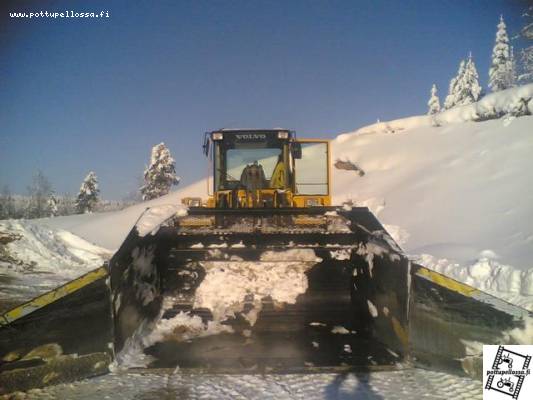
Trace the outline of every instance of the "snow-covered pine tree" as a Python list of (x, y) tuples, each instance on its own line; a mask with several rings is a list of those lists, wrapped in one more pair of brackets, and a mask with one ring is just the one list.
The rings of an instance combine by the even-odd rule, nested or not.
[(530, 45), (522, 49), (520, 53), (520, 65), (519, 69), (520, 73), (518, 79), (521, 84), (525, 84), (533, 82), (533, 44), (531, 44), (533, 40), (533, 5), (530, 5), (526, 11), (523, 16), (526, 20), (525, 26), (521, 29), (520, 34), (522, 38), (530, 43)]
[(76, 199), (75, 205), (77, 213), (90, 213), (94, 211), (98, 202), (99, 198), (99, 190), (98, 185), (97, 178), (96, 174), (91, 170), (84, 180), (80, 188), (79, 194)]
[(457, 101), (459, 89), (458, 83), (462, 81), (465, 70), (465, 61), (461, 60), (458, 70), (457, 75), (450, 81), (448, 95), (445, 99), (444, 106), (445, 109), (449, 109), (457, 105)]
[(458, 84), (458, 95), (456, 105), (463, 105), (470, 104), (477, 101), (481, 98), (482, 94), (482, 89), (479, 83), (479, 78), (477, 70), (471, 54), (471, 52), (467, 61), (465, 65), (464, 73), (461, 80)]
[(467, 61), (461, 60), (457, 76), (450, 81), (449, 93), (445, 100), (444, 107), (445, 109), (449, 109), (453, 107), (469, 104), (478, 101), (482, 95), (482, 89), (479, 83), (479, 77), (471, 53), (470, 53)]
[(489, 70), (489, 80), (488, 87), (494, 92), (506, 89), (511, 87), (515, 84), (514, 80), (512, 55), (509, 43), (509, 39), (506, 30), (506, 25), (503, 19), (503, 16), (500, 16), (500, 21), (497, 26), (497, 30), (494, 48), (493, 49), (491, 66)]
[(439, 98), (437, 94), (437, 88), (435, 84), (433, 84), (431, 90), (431, 94), (430, 98), (428, 102), (428, 115), (433, 115), (440, 112), (440, 102)]
[(514, 54), (514, 49), (512, 45), (510, 48), (510, 81), (512, 82), (512, 86), (515, 86), (518, 81), (517, 72), (517, 67), (516, 60)]
[(479, 83), (479, 79), (476, 67), (471, 54), (469, 54), (469, 57), (464, 66), (463, 74), (461, 75), (456, 83), (455, 87), (454, 106), (459, 106), (474, 103), (482, 96), (482, 89)]
[(169, 150), (164, 143), (160, 143), (152, 148), (150, 165), (146, 169), (144, 173), (144, 184), (140, 189), (144, 201), (160, 197), (169, 193), (172, 186), (178, 184), (180, 179), (176, 174), (175, 165), (175, 161), (172, 157)]
[(47, 203), (48, 213), (49, 217), (54, 217), (58, 215), (59, 210), (58, 209), (58, 201), (54, 194), (52, 193), (49, 198)]

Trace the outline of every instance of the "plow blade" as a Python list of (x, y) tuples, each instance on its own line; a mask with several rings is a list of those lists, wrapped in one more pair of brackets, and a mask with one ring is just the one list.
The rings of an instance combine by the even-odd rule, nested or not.
[(114, 357), (121, 367), (176, 368), (195, 371), (260, 373), (267, 372), (308, 372), (351, 369), (367, 371), (417, 365), (480, 378), (483, 344), (533, 344), (533, 318), (530, 312), (410, 262), (367, 208), (329, 208), (239, 210), (191, 209), (187, 216), (174, 216), (148, 232), (137, 223), (107, 267), (102, 267), (3, 314), (0, 319), (0, 394), (80, 379), (105, 373)]
[(389, 368), (405, 357), (408, 345), (407, 320), (409, 263), (367, 208), (355, 208), (349, 211), (333, 208), (246, 210), (220, 210), (192, 209), (188, 216), (176, 219), (153, 234), (140, 237), (135, 229), (111, 262), (111, 282), (115, 315), (115, 346), (118, 354), (127, 352), (133, 341), (143, 336), (144, 353), (152, 357), (149, 367), (190, 368), (214, 371), (297, 371), (334, 368)]

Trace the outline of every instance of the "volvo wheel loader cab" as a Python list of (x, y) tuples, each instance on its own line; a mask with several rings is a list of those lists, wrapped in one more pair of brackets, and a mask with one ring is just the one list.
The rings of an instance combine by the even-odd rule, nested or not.
[(114, 296), (116, 349), (119, 353), (128, 347), (131, 338), (139, 336), (139, 329), (159, 332), (144, 341), (145, 353), (154, 358), (150, 366), (205, 368), (212, 370), (233, 370), (237, 369), (290, 371), (314, 368), (363, 367), (390, 367), (403, 358), (407, 348), (408, 261), (367, 208), (331, 207), (329, 142), (325, 140), (297, 140), (294, 132), (284, 129), (254, 130), (223, 130), (206, 133), (203, 147), (210, 163), (209, 195), (208, 199), (188, 198), (183, 200), (188, 207), (187, 215), (172, 218), (153, 235), (142, 236), (134, 229), (111, 263), (111, 283)]
[[(212, 175), (208, 182), (210, 196), (205, 205), (212, 208), (274, 208), (327, 206), (331, 205), (330, 188), (330, 157), (328, 141), (315, 139), (297, 140), (293, 131), (282, 129), (256, 130), (235, 130), (224, 129), (205, 133), (203, 148), (211, 163)], [(185, 205), (199, 205), (201, 200), (188, 198), (184, 199)]]

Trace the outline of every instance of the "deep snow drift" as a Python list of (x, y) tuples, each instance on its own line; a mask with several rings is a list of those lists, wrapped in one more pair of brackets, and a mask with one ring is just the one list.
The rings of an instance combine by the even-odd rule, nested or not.
[[(173, 212), (182, 213), (185, 211), (185, 207), (180, 206), (183, 195), (183, 191), (177, 191), (153, 200), (140, 203), (119, 211), (102, 213), (85, 214), (63, 217), (49, 218), (38, 220), (49, 227), (67, 230), (97, 245), (108, 249), (114, 252), (118, 249), (128, 234), (147, 209), (158, 206), (159, 210), (145, 215), (145, 218), (157, 219), (161, 216), (155, 214), (164, 214), (170, 212), (169, 217)], [(142, 226), (143, 233), (148, 233), (145, 226)], [(201, 186), (198, 183), (191, 187)], [(205, 191), (205, 182), (202, 187)]]
[(7, 303), (13, 305), (29, 299), (60, 285), (102, 265), (113, 254), (109, 250), (96, 246), (65, 230), (48, 228), (38, 221), (16, 220), (0, 221), (0, 235), (4, 244), (0, 246), (0, 299), (7, 299)]
[(398, 134), (381, 133), (342, 135), (334, 141), (334, 157), (353, 162), (365, 171), (363, 178), (351, 171), (336, 169), (334, 177), (334, 201), (340, 202), (352, 199), (356, 204), (369, 206), (383, 223), (398, 225), (408, 232), (400, 242), (409, 252), (417, 253), (424, 252), (451, 257), (464, 261), (474, 258), (483, 250), (489, 248), (515, 266), (523, 268), (531, 267), (532, 226), (529, 222), (533, 209), (533, 190), (529, 189), (533, 177), (531, 154), (533, 147), (533, 117), (527, 116), (508, 121), (497, 120), (440, 127), (415, 128)]
[[(363, 176), (351, 170), (334, 170), (333, 193), (335, 203), (351, 200), (354, 204), (368, 206), (408, 254), (423, 265), (510, 301), (526, 306), (533, 303), (533, 298), (523, 298), (533, 295), (533, 204), (533, 159), (533, 116), (514, 117), (505, 113), (521, 103), (533, 108), (533, 84), (521, 87), (486, 96), (480, 102), (446, 111), (434, 117), (422, 116), (375, 124), (336, 138), (333, 142), (334, 159), (350, 162), (365, 172)], [(495, 118), (503, 113), (503, 117), (482, 122), (471, 122), (478, 114), (487, 116), (491, 111)], [(436, 119), (441, 126), (434, 126)]]

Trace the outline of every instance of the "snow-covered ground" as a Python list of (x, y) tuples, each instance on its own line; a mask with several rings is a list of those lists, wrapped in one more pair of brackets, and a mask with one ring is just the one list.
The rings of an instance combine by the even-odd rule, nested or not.
[(102, 213), (85, 214), (70, 216), (40, 219), (41, 223), (53, 229), (63, 229), (71, 232), (97, 245), (110, 250), (114, 252), (119, 248), (127, 235), (136, 224), (138, 220), (148, 208), (157, 207), (163, 210), (173, 210), (179, 213), (182, 208), (175, 205), (181, 205), (181, 198), (195, 194), (205, 197), (206, 187), (206, 183), (201, 181), (183, 189), (169, 194), (156, 199), (140, 203), (129, 207), (119, 211)]
[(240, 400), (255, 399), (289, 400), (298, 399), (314, 400), (385, 399), (466, 399), (470, 400), (482, 398), (482, 382), (445, 373), (418, 369), (406, 369), (395, 371), (378, 371), (370, 373), (257, 375), (219, 375), (201, 374), (189, 375), (178, 372), (152, 371), (148, 374), (137, 371), (122, 372), (69, 384), (62, 384), (43, 389), (33, 389), (17, 398), (32, 400), (59, 399), (63, 400), (78, 399), (90, 400), (111, 399), (168, 399)]
[(533, 306), (533, 256), (533, 190), (531, 184), (533, 180), (533, 116), (507, 116), (481, 122), (469, 121), (466, 116), (492, 108), (496, 116), (506, 108), (506, 98), (512, 105), (533, 97), (533, 84), (488, 96), (478, 103), (447, 111), (437, 116), (442, 126), (433, 126), (435, 118), (427, 116), (413, 117), (374, 125), (337, 137), (333, 142), (334, 159), (351, 162), (365, 172), (363, 176), (351, 170), (336, 170), (334, 174), (334, 199), (336, 203), (351, 200), (356, 204), (368, 206), (408, 254), (423, 265), (510, 301), (529, 307)]
[(17, 220), (0, 221), (0, 268), (0, 310), (7, 306), (19, 303), (58, 286), (85, 273), (102, 265), (106, 259), (111, 258), (112, 252), (104, 248), (92, 244), (68, 231), (59, 229), (50, 229), (39, 221)]

